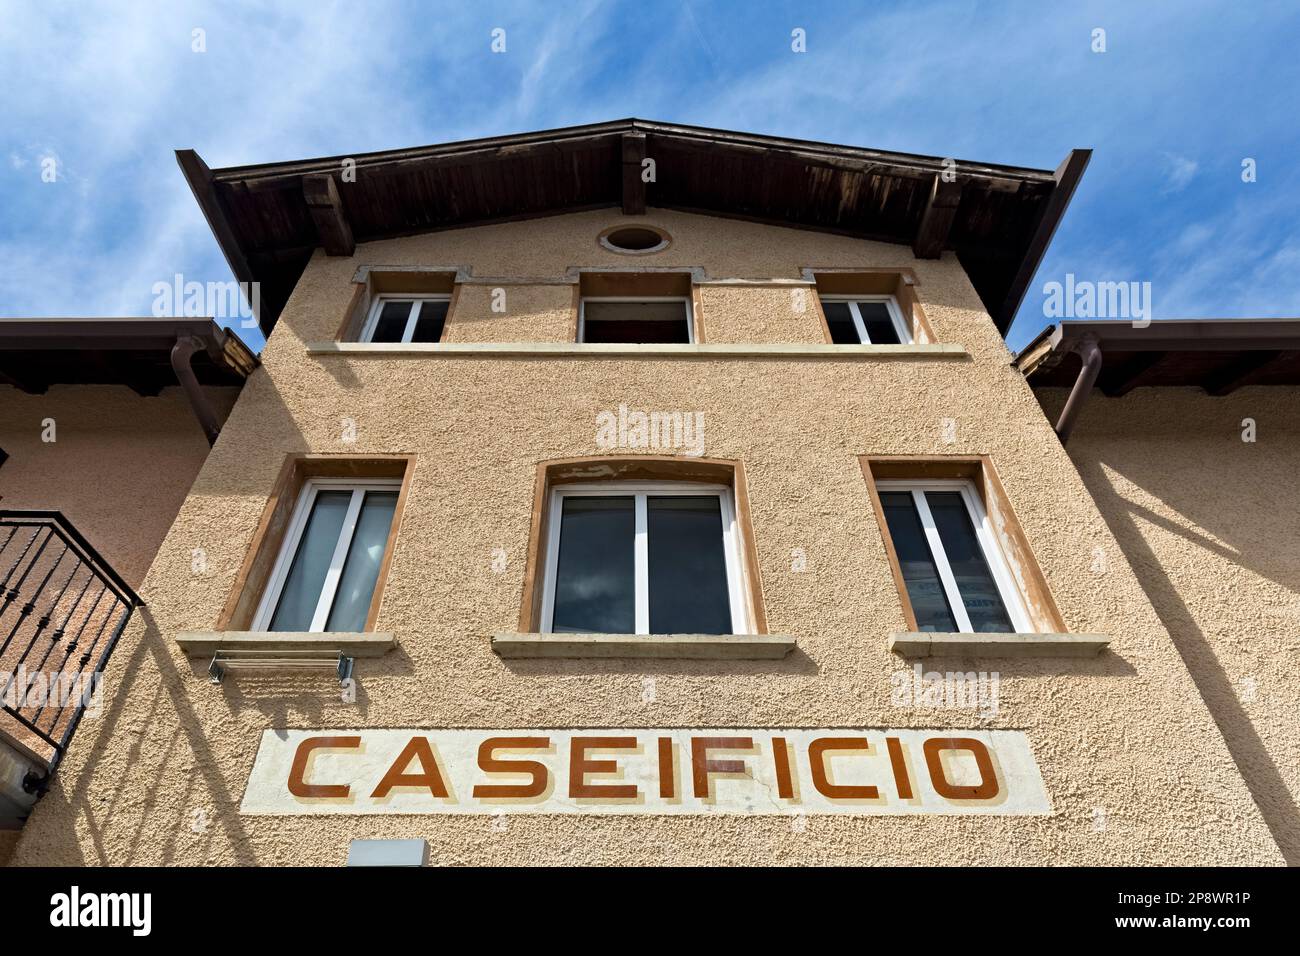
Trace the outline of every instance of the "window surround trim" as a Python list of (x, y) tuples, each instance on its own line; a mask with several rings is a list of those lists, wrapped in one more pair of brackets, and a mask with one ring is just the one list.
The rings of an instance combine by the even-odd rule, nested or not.
[(688, 344), (697, 344), (693, 295), (683, 296), (583, 296), (579, 295), (576, 344), (592, 344), (584, 342), (585, 330), (585, 309), (587, 301), (598, 302), (628, 303), (651, 302), (682, 302), (685, 306), (685, 318), (688, 335)]
[(548, 526), (539, 625), (539, 633), (553, 633), (554, 594), (557, 576), (561, 523), (558, 519), (564, 498), (588, 496), (630, 497), (634, 499), (635, 528), (634, 541), (635, 635), (650, 635), (649, 624), (648, 534), (647, 521), (649, 496), (715, 496), (719, 499), (723, 533), (723, 551), (733, 636), (754, 634), (744, 593), (745, 584), (737, 518), (730, 485), (686, 481), (623, 481), (559, 485), (551, 489), (548, 504)]
[(877, 490), (878, 483), (893, 480), (920, 482), (949, 479), (970, 480), (984, 513), (988, 516), (1001, 554), (1032, 623), (1031, 634), (1065, 634), (1070, 632), (1030, 545), (1028, 535), (1019, 520), (990, 455), (863, 455), (858, 457), (886, 557), (899, 597), (906, 630), (916, 633), (919, 629)]
[(925, 493), (957, 491), (964, 502), (983, 555), (1015, 633), (1030, 633), (1035, 630), (1022, 597), (1012, 578), (1005, 559), (973, 481), (966, 479), (911, 480), (899, 479), (877, 481), (878, 492), (901, 491), (910, 492), (956, 625), (956, 632), (966, 634), (981, 633), (974, 631), (928, 505)]
[(250, 632), (253, 618), (260, 605), (272, 571), (281, 553), (289, 523), (295, 512), (303, 486), (311, 479), (346, 478), (357, 484), (384, 478), (399, 479), (400, 487), (389, 537), (364, 627), (366, 633), (376, 631), (385, 586), (400, 538), (402, 519), (415, 471), (416, 456), (406, 454), (335, 455), (298, 453), (286, 455), (249, 541), (241, 568), (236, 576), (215, 627), (218, 632)]
[(822, 293), (828, 296), (844, 295), (850, 298), (865, 294), (892, 294), (908, 322), (913, 342), (919, 345), (935, 344), (939, 342), (925, 312), (919, 293), (922, 284), (914, 269), (906, 266), (878, 267), (850, 266), (805, 266), (800, 269), (801, 278), (813, 286), (816, 293), (813, 298), (814, 306), (821, 322), (824, 339), (829, 344), (832, 340), (821, 304)]
[(357, 341), (363, 343), (371, 343), (384, 305), (391, 302), (413, 302), (400, 344), (410, 343), (419, 319), (423, 303), (431, 301), (448, 303), (448, 314), (444, 321), (438, 342), (444, 342), (450, 322), (450, 308), (453, 296), (449, 293), (432, 293), (426, 294), (404, 293), (381, 293), (371, 297), (369, 312), (360, 330)]
[[(879, 302), (885, 304), (900, 345), (914, 345), (912, 333), (902, 314), (901, 306), (894, 294), (818, 295), (820, 303), (834, 303), (839, 302), (848, 304), (855, 329), (859, 337), (859, 344), (866, 345), (878, 343), (872, 343), (866, 330), (864, 321), (861, 316), (858, 304)], [(823, 321), (826, 322), (823, 310)]]
[[(294, 511), (252, 621), (251, 630), (268, 632), (283, 591), (293, 560), (296, 556), (309, 517), (320, 492), (331, 490), (346, 490), (352, 493), (340, 534), (336, 542), (323, 588), (318, 598), (316, 610), (306, 633), (323, 633), (336, 597), (344, 563), (349, 553), (366, 493), (372, 491), (401, 491), (402, 479), (392, 478), (358, 479), (342, 478), (307, 478), (300, 489), (294, 507)], [(390, 524), (389, 537), (394, 532)]]
[(691, 483), (720, 485), (730, 489), (740, 559), (739, 578), (750, 634), (763, 635), (768, 633), (762, 582), (743, 461), (647, 454), (619, 456), (596, 455), (540, 461), (536, 466), (525, 569), (517, 631), (521, 633), (540, 633), (542, 594), (547, 553), (545, 547), (550, 538), (550, 510), (551, 492), (554, 488), (614, 481)]

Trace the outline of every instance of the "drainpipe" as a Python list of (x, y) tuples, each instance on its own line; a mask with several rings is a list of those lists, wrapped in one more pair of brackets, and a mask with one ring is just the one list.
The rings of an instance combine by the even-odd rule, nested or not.
[(171, 364), (179, 382), (185, 390), (193, 410), (208, 440), (210, 446), (214, 444), (220, 431), (220, 425), (216, 415), (195, 376), (191, 363), (192, 356), (197, 352), (205, 349), (205, 345), (198, 337), (179, 335), (171, 351)]
[(1094, 386), (1102, 366), (1103, 357), (1095, 335), (1089, 334), (1081, 339), (1074, 349), (1082, 358), (1082, 366), (1055, 427), (1056, 432), (1062, 444), (1067, 443), (1079, 415), (1086, 400)]

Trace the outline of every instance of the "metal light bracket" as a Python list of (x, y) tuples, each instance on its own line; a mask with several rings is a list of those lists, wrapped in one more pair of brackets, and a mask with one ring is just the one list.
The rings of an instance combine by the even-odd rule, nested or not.
[(314, 669), (328, 669), (334, 671), (341, 686), (352, 677), (354, 658), (339, 651), (302, 650), (269, 650), (233, 649), (216, 651), (208, 668), (209, 680), (214, 684), (221, 684), (228, 673), (234, 670), (253, 670), (272, 671)]

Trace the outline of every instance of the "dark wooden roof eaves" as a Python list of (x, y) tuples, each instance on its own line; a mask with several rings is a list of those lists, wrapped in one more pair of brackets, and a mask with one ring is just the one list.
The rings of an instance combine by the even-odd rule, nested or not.
[(157, 394), (162, 388), (178, 384), (171, 363), (171, 350), (180, 335), (200, 338), (206, 348), (194, 354), (191, 364), (201, 385), (241, 385), (258, 363), (258, 359), (236, 335), (207, 318), (177, 318), (71, 319), (0, 319), (0, 382), (33, 393), (42, 393), (51, 385), (78, 384), (124, 384), (142, 394)]
[(1075, 347), (1086, 335), (1095, 337), (1104, 359), (1096, 387), (1108, 395), (1121, 396), (1136, 387), (1199, 387), (1213, 395), (1223, 395), (1247, 386), (1300, 386), (1300, 319), (1156, 320), (1145, 328), (1135, 328), (1131, 323), (1115, 321), (1066, 321), (1046, 328), (1016, 356), (1015, 364), (1034, 388), (1072, 388), (1081, 365)]
[[(656, 162), (656, 178), (646, 186), (644, 201), (650, 206), (821, 230), (894, 243), (912, 243), (923, 218), (934, 178), (946, 169), (944, 159), (630, 119), (580, 127), (374, 153), (209, 170), (192, 151), (178, 151), (178, 159), (238, 279), (261, 282), (262, 327), (268, 334), (311, 254), (321, 241), (303, 192), (303, 176), (327, 174), (335, 179), (342, 208), (357, 243), (468, 225), (514, 220), (623, 205), (623, 136), (646, 137), (646, 154)], [(1059, 182), (1059, 172), (957, 161), (955, 169), (963, 192), (944, 247), (954, 250), (1004, 332), (1019, 302), (1007, 305), (1019, 273), (1038, 264), (1025, 262)], [(355, 181), (342, 181), (345, 159), (355, 163)]]

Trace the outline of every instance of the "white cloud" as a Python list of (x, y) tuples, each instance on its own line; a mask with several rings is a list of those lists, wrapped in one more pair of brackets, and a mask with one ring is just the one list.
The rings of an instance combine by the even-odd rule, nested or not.
[(1198, 162), (1187, 157), (1165, 152), (1163, 156), (1163, 164), (1165, 183), (1161, 190), (1162, 194), (1178, 193), (1187, 188), (1198, 170)]

